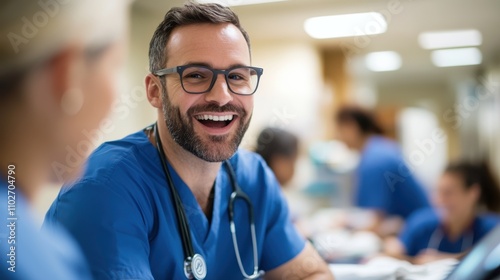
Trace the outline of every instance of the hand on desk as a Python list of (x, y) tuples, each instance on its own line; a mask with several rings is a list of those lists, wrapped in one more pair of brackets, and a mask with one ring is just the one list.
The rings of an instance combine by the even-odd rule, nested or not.
[(412, 262), (415, 264), (424, 264), (435, 261), (444, 259), (448, 259), (452, 258), (457, 259), (463, 254), (453, 254), (440, 252), (436, 250), (432, 249), (426, 249), (418, 254), (417, 256), (413, 258)]

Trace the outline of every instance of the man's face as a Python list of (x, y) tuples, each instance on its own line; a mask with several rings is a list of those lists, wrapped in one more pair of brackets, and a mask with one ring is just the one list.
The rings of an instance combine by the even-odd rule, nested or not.
[(444, 212), (444, 216), (445, 222), (452, 221), (468, 215), (473, 212), (476, 207), (480, 192), (477, 186), (471, 186), (468, 190), (464, 184), (464, 179), (459, 175), (455, 173), (445, 172), (439, 180), (434, 197), (434, 204)]
[[(189, 94), (184, 91), (178, 74), (167, 75), (162, 84), (164, 85), (162, 94), (163, 112), (167, 127), (174, 141), (186, 150), (205, 161), (218, 162), (228, 159), (235, 153), (248, 127), (253, 109), (253, 96), (243, 96), (230, 93), (223, 75), (219, 75), (211, 91), (201, 94)], [(227, 69), (236, 65), (250, 66), (250, 56), (247, 44), (242, 34), (237, 27), (231, 24), (194, 24), (174, 29), (167, 44), (166, 52), (168, 57), (166, 68), (192, 64), (206, 65), (215, 69)]]
[(337, 138), (344, 143), (351, 149), (359, 149), (358, 145), (362, 136), (356, 124), (352, 121), (340, 121), (342, 122), (337, 122)]

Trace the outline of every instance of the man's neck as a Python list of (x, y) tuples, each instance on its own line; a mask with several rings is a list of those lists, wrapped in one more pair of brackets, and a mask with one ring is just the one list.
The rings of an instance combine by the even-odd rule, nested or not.
[[(200, 206), (207, 216), (210, 216), (212, 202), (210, 198), (212, 189), (216, 178), (221, 166), (221, 162), (213, 163), (205, 161), (197, 157), (183, 148), (173, 140), (164, 123), (161, 125), (159, 121), (158, 126), (158, 131), (161, 138), (162, 146), (163, 149), (168, 161), (172, 167), (191, 190)], [(156, 142), (153, 135), (148, 138), (156, 147)]]
[(367, 134), (362, 136), (357, 144), (356, 150), (357, 149), (359, 151), (363, 151), (365, 149), (366, 145), (371, 137), (374, 135), (372, 134)]
[[(20, 191), (28, 201), (32, 202), (42, 185), (48, 181), (45, 173), (48, 163), (43, 160), (43, 155), (30, 148), (29, 143), (25, 143), (25, 139), (21, 139), (16, 142), (3, 141), (0, 145), (0, 166), (4, 169), (0, 171), (0, 178), (7, 181), (1, 183), (8, 183), (9, 180), (15, 187), (14, 191)], [(8, 170), (12, 170), (11, 174), (8, 174)], [(12, 169), (8, 168), (10, 165)]]

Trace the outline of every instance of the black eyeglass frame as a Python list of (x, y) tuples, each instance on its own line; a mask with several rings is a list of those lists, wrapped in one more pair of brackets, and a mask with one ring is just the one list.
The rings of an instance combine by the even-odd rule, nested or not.
[[(219, 74), (223, 74), (227, 85), (229, 90), (233, 93), (239, 95), (246, 96), (253, 95), (257, 90), (260, 82), (260, 78), (263, 73), (263, 68), (256, 67), (250, 66), (235, 66), (228, 69), (214, 69), (205, 65), (191, 64), (179, 66), (174, 67), (161, 69), (154, 72), (154, 75), (161, 77), (178, 72), (181, 84), (184, 91), (190, 94), (202, 94), (211, 91), (216, 81)], [(182, 75), (185, 69), (186, 69), (191, 67), (197, 67), (207, 69), (213, 73), (212, 79), (210, 85), (206, 91), (198, 92), (194, 92), (186, 90), (184, 86)], [(252, 93), (245, 94), (239, 93), (234, 91), (228, 81), (228, 76), (230, 72), (234, 70), (240, 68), (245, 68), (254, 70), (257, 74), (257, 82), (255, 88)]]

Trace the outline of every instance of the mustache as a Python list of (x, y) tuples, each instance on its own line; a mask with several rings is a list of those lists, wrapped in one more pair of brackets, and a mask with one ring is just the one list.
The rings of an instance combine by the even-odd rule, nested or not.
[(201, 112), (214, 112), (218, 113), (229, 112), (235, 112), (242, 117), (244, 117), (248, 114), (244, 108), (232, 104), (228, 104), (221, 106), (215, 105), (217, 104), (209, 103), (211, 104), (201, 105), (197, 105), (192, 107), (188, 109), (187, 113), (190, 117)]

